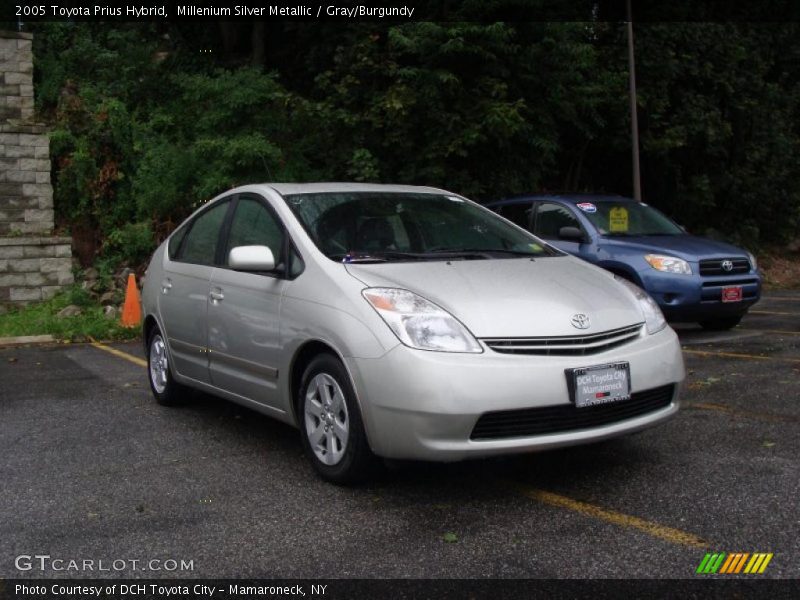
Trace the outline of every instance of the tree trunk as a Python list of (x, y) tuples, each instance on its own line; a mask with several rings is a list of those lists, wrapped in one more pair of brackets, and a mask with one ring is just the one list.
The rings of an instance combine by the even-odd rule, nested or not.
[(254, 66), (263, 66), (265, 62), (265, 25), (263, 21), (254, 21), (251, 36), (251, 45), (252, 47), (251, 62)]

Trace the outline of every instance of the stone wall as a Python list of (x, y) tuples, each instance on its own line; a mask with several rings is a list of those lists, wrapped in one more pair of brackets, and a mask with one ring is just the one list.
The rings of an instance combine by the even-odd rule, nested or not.
[(0, 31), (0, 122), (7, 120), (31, 120), (34, 115), (34, 94), (32, 78), (33, 70), (32, 34)]
[(45, 125), (34, 122), (32, 34), (0, 31), (0, 306), (47, 299), (64, 286), (72, 283), (71, 238), (51, 237), (54, 226), (53, 193), (50, 177), (49, 139)]
[(49, 233), (54, 227), (53, 194), (50, 177), (49, 140), (42, 125), (18, 125), (6, 123), (0, 126), (0, 235)]
[(0, 237), (0, 304), (21, 303), (44, 300), (51, 297), (64, 286), (73, 283), (72, 264), (71, 239), (67, 237)]

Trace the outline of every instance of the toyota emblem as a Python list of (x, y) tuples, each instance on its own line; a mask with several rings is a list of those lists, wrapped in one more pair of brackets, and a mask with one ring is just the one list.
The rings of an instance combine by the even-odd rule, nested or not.
[(724, 271), (729, 272), (733, 269), (733, 264), (731, 260), (726, 260), (722, 261), (721, 266)]
[(580, 313), (572, 316), (571, 321), (572, 325), (576, 328), (581, 329), (588, 329), (590, 325), (590, 321), (588, 316), (584, 314)]

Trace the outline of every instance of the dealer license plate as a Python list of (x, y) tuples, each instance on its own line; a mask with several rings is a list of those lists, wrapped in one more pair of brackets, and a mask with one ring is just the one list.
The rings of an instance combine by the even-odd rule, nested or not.
[(573, 402), (577, 408), (592, 406), (630, 399), (630, 372), (629, 363), (625, 362), (616, 363), (575, 369), (568, 371), (568, 381)]
[(743, 297), (742, 286), (731, 286), (727, 287), (722, 287), (722, 294), (721, 298), (723, 303), (738, 302), (742, 301)]

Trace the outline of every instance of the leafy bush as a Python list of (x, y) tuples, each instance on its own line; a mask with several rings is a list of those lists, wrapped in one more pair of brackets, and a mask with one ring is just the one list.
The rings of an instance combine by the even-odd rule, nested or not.
[[(196, 206), (233, 185), (258, 181), (356, 180), (427, 184), (450, 188), (482, 201), (546, 188), (631, 193), (626, 27), (619, 23), (485, 23), (468, 18), (480, 3), (450, 9), (448, 22), (320, 24), (278, 23), (259, 28), (249, 23), (221, 23), (217, 25), (35, 23), (37, 105), (42, 116), (53, 123), (52, 146), (56, 208), (63, 227), (71, 230), (84, 266), (98, 260), (136, 260)], [(696, 232), (711, 226), (750, 245), (781, 242), (800, 235), (800, 31), (799, 24), (712, 23), (637, 23), (635, 29), (644, 198)], [(149, 243), (143, 229), (127, 230), (130, 223), (151, 223)], [(132, 256), (121, 256), (125, 236)]]
[(167, 82), (172, 91), (171, 99), (155, 109), (139, 130), (136, 146), (139, 151), (137, 158), (139, 167), (132, 182), (138, 216), (157, 219), (180, 218), (204, 201), (233, 186), (252, 182), (289, 179), (310, 171), (304, 156), (291, 151), (295, 140), (301, 138), (309, 124), (304, 115), (305, 105), (282, 87), (273, 76), (248, 67), (233, 71), (218, 69), (209, 74), (177, 74)]
[(137, 222), (124, 225), (111, 231), (105, 239), (104, 255), (115, 258), (122, 263), (135, 266), (145, 262), (151, 254), (154, 248), (154, 237), (150, 222)]

